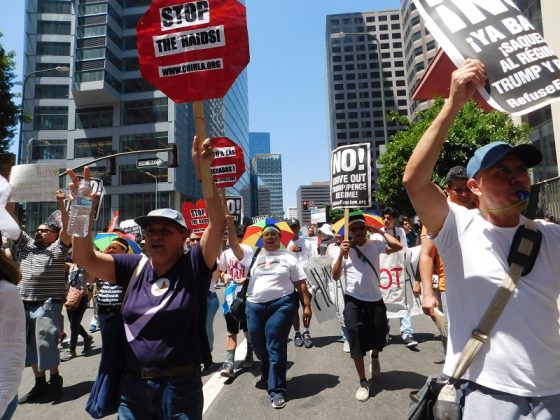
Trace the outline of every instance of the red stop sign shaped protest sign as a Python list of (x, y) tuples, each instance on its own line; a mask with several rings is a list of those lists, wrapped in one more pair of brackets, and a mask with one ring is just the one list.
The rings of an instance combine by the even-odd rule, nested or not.
[(209, 223), (206, 201), (203, 199), (199, 199), (196, 203), (188, 202), (183, 202), (181, 207), (182, 213), (188, 228), (193, 233), (197, 235), (201, 235), (207, 227)]
[(242, 148), (230, 139), (226, 137), (212, 138), (212, 148), (214, 155), (210, 168), (211, 173), (217, 188), (224, 188), (233, 186), (242, 176), (245, 171), (245, 162)]
[(137, 44), (139, 55), (139, 63), (142, 76), (176, 103), (201, 101), (207, 99), (224, 97), (237, 77), (249, 63), (249, 50), (245, 6), (236, 0), (154, 0), (137, 25)]

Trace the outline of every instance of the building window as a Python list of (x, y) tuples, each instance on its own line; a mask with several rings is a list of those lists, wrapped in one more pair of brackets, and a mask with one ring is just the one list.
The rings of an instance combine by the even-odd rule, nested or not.
[(98, 48), (93, 48), (79, 49), (77, 50), (76, 59), (79, 60), (87, 60), (94, 59), (105, 58), (105, 53), (106, 49), (105, 47), (102, 47)]
[(123, 125), (127, 125), (149, 123), (163, 122), (168, 120), (167, 98), (157, 98), (155, 99), (123, 102), (121, 115)]
[(71, 14), (71, 1), (66, 2), (56, 1), (43, 0), (39, 0), (39, 13), (67, 14)]
[[(121, 185), (146, 184), (154, 184), (155, 180), (144, 172), (137, 169), (135, 165), (120, 165), (119, 169)], [(167, 168), (153, 168), (148, 171), (158, 178), (158, 182), (168, 182), (168, 172)]]
[(70, 56), (70, 43), (66, 42), (48, 42), (39, 41), (37, 44), (37, 55), (65, 56)]
[(107, 4), (106, 2), (104, 3), (84, 4), (80, 4), (79, 7), (79, 16), (83, 16), (108, 13), (107, 12)]
[(32, 151), (30, 157), (37, 159), (51, 160), (54, 159), (66, 159), (66, 151), (67, 139), (52, 139), (50, 140), (39, 140), (32, 143)]
[(135, 29), (138, 22), (144, 14), (138, 14), (136, 15), (127, 15), (123, 17), (123, 22), (124, 28), (122, 29)]
[(155, 89), (151, 84), (144, 79), (126, 79), (122, 80), (122, 84), (121, 93), (131, 93), (149, 91), (154, 91)]
[(105, 127), (111, 127), (113, 124), (113, 107), (102, 107), (98, 108), (76, 109), (76, 119), (75, 123), (77, 129), (85, 129)]
[(104, 78), (104, 74), (105, 74), (104, 70), (96, 70), (92, 71), (89, 71), (77, 72), (76, 77), (76, 82), (79, 83), (98, 81), (103, 80)]
[(107, 31), (107, 26), (105, 25), (96, 25), (94, 26), (87, 26), (79, 27), (78, 30), (78, 38), (86, 38), (102, 36), (106, 35)]
[(136, 57), (127, 57), (122, 59), (122, 70), (125, 71), (135, 71), (139, 70), (139, 65), (138, 58)]
[(142, 133), (120, 136), (120, 152), (124, 152), (140, 150), (148, 150), (168, 147), (168, 132), (155, 132), (153, 133)]
[(39, 21), (37, 25), (37, 30), (39, 34), (45, 34), (66, 35), (70, 35), (71, 31), (71, 23), (64, 21)]
[(35, 97), (38, 99), (42, 99), (46, 98), (51, 99), (64, 99), (68, 98), (69, 90), (68, 85), (35, 85)]
[(124, 0), (124, 4), (123, 7), (126, 8), (138, 7), (143, 6), (147, 6), (151, 4), (153, 0)]
[(68, 107), (64, 106), (38, 106), (34, 108), (33, 125), (34, 130), (68, 130)]
[(106, 156), (112, 154), (112, 137), (101, 137), (99, 138), (85, 138), (75, 139), (74, 144), (74, 157), (77, 158), (91, 157), (96, 158)]
[(127, 36), (122, 39), (122, 49), (125, 50), (133, 50), (137, 49), (137, 47), (136, 36)]

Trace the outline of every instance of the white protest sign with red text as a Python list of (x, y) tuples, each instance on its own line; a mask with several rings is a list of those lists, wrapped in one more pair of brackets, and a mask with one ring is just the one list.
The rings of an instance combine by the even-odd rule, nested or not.
[(193, 233), (197, 235), (202, 235), (209, 223), (206, 201), (204, 199), (200, 199), (194, 204), (191, 202), (184, 202), (181, 209), (184, 218), (188, 228)]
[(249, 50), (245, 6), (236, 0), (200, 0), (196, 1), (174, 0), (154, 0), (136, 27), (140, 69), (142, 77), (177, 103), (201, 101), (207, 99), (224, 97), (235, 80), (249, 62)]
[(242, 148), (227, 137), (212, 138), (212, 148), (214, 155), (210, 168), (211, 173), (217, 188), (225, 188), (233, 186), (242, 176), (245, 171), (245, 162)]

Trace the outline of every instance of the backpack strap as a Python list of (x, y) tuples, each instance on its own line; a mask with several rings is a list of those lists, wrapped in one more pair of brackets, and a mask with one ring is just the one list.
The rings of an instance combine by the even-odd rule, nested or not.
[(261, 252), (262, 248), (258, 247), (260, 248), (257, 248), (254, 254), (250, 265), (247, 274), (246, 278), (242, 286), (242, 289), (238, 292), (237, 297), (242, 298), (244, 299), (246, 295), (248, 289), (250, 278), (251, 270), (254, 264), (259, 253)]

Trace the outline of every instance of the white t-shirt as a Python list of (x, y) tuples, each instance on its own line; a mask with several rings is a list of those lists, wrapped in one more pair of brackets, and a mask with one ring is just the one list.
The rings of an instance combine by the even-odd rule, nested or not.
[[(560, 355), (559, 311), (557, 300), (560, 293), (560, 259), (557, 254), (560, 249), (560, 226), (536, 220), (543, 237), (539, 254), (532, 270), (526, 277), (522, 277), (490, 335), (488, 340), (474, 359), (464, 378), (493, 389), (521, 396), (544, 396), (560, 394)], [(446, 289), (449, 314), (449, 338), (444, 373), (451, 375), (466, 342), (479, 323), (508, 269), (507, 257), (517, 228), (500, 228), (486, 221), (477, 210), (470, 210), (449, 202), (450, 210), (442, 228), (434, 240), (445, 266)], [(524, 223), (525, 218), (521, 217), (520, 225)]]
[[(355, 298), (363, 301), (374, 302), (382, 300), (382, 295), (379, 286), (379, 255), (386, 250), (386, 241), (381, 241), (367, 240), (363, 246), (358, 246), (359, 249), (375, 268), (375, 272), (367, 261), (361, 259), (354, 248), (350, 248), (347, 259), (342, 258), (342, 272), (340, 281), (344, 280), (346, 282), (345, 293)], [(341, 247), (333, 247), (332, 255), (335, 262), (341, 251)]]
[[(399, 240), (403, 246), (403, 250), (409, 249), (408, 248), (406, 234), (403, 228), (399, 227), (395, 227), (392, 229), (386, 229), (383, 227), (380, 229), (385, 232), (386, 232)], [(379, 241), (384, 240), (383, 236), (377, 233), (376, 233), (371, 236), (371, 239)]]
[(237, 280), (246, 277), (246, 273), (249, 268), (254, 252), (253, 248), (244, 244), (239, 244), (243, 250), (244, 256), (240, 262), (235, 256), (232, 249), (230, 248), (222, 252), (218, 264), (219, 270), (226, 273), (235, 280)]
[(251, 271), (250, 282), (248, 288), (247, 301), (254, 303), (261, 303), (271, 301), (292, 293), (294, 290), (294, 283), (306, 278), (302, 268), (298, 263), (296, 257), (290, 252), (286, 250), (281, 250), (270, 252), (263, 249), (258, 255)]
[(301, 252), (293, 252), (291, 253), (297, 257), (298, 263), (302, 266), (310, 257), (318, 256), (317, 247), (317, 242), (300, 237), (296, 241), (291, 240), (288, 245), (288, 250), (294, 245), (295, 245), (301, 248)]

